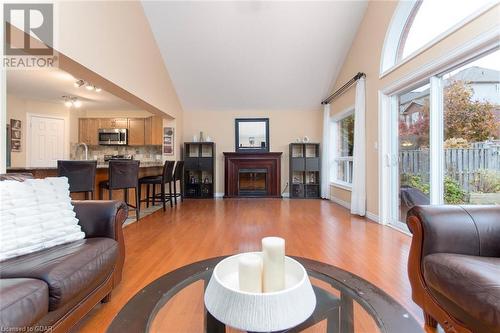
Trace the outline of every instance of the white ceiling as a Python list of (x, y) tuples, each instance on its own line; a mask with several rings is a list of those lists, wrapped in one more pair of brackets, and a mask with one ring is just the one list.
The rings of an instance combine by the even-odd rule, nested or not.
[(74, 87), (74, 82), (78, 80), (68, 73), (57, 68), (52, 68), (48, 69), (26, 70), (11, 70), (7, 71), (7, 93), (23, 98), (48, 102), (56, 102), (64, 103), (62, 96), (67, 95), (78, 97), (82, 102), (82, 109), (89, 110), (138, 110), (138, 108), (131, 104), (103, 90), (101, 92), (89, 91), (82, 87), (78, 88)]
[(187, 1), (142, 1), (143, 7), (184, 109), (189, 110), (279, 110), (318, 109), (321, 101), (330, 92), (364, 14), (367, 5), (367, 1), (295, 1), (291, 2), (271, 1), (205, 1), (201, 2)]

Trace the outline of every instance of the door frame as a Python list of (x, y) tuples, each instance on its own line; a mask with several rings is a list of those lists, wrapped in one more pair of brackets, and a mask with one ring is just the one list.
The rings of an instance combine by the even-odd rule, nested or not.
[(32, 132), (31, 134), (32, 126), (32, 118), (34, 117), (52, 119), (56, 119), (63, 120), (63, 144), (64, 148), (63, 150), (64, 154), (63, 158), (68, 160), (70, 155), (69, 134), (69, 130), (68, 126), (69, 122), (69, 117), (60, 115), (51, 115), (26, 112), (26, 141), (25, 145), (26, 153), (26, 167), (32, 167), (31, 144), (31, 140)]
[[(500, 48), (498, 37), (500, 33), (500, 28), (498, 26), (483, 33), (445, 54), (407, 74), (387, 85), (378, 91), (379, 102), (378, 123), (378, 134), (379, 152), (378, 156), (379, 174), (379, 215), (381, 224), (390, 224), (394, 219), (395, 203), (394, 201), (398, 194), (394, 186), (395, 182), (393, 168), (398, 166), (398, 155), (394, 154), (394, 135), (398, 133), (397, 126), (393, 120), (394, 116), (391, 112), (397, 108), (397, 95), (409, 89), (415, 88), (423, 84), (427, 81), (431, 81), (431, 97), (435, 96), (431, 104), (435, 107), (442, 103), (442, 99), (435, 95), (442, 93), (439, 89), (442, 84), (437, 76), (485, 54), (496, 50)], [(442, 156), (431, 158), (430, 162), (431, 184), (431, 204), (438, 204), (443, 202), (443, 187), (442, 182), (443, 174), (438, 174), (443, 167)], [(442, 149), (442, 133), (437, 133), (436, 129), (442, 128), (442, 119), (437, 119), (440, 115), (431, 113), (430, 143), (434, 148), (432, 154)]]

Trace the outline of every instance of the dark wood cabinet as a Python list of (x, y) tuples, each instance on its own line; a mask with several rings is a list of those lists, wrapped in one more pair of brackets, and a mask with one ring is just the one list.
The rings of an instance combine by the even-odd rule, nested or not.
[(211, 142), (188, 142), (184, 144), (183, 156), (184, 162), (184, 196), (188, 198), (213, 198), (215, 191), (215, 170), (216, 148), (215, 143)]
[(321, 170), (320, 145), (319, 143), (291, 143), (289, 146), (289, 188), (290, 198), (320, 198)]

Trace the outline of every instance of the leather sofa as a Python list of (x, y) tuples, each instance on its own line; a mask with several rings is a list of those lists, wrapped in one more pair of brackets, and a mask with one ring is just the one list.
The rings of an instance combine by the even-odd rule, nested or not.
[(0, 262), (0, 331), (36, 331), (67, 332), (98, 303), (109, 301), (112, 289), (118, 285), (121, 279), (125, 253), (122, 229), (122, 225), (128, 214), (127, 206), (121, 201), (72, 201), (80, 225), (86, 236), (84, 239), (13, 258)]
[(413, 235), (409, 257), (408, 268), (413, 300), (423, 309), (426, 325), (434, 327), (439, 323), (446, 332), (500, 333), (500, 206), (415, 206), (408, 212), (407, 223)]

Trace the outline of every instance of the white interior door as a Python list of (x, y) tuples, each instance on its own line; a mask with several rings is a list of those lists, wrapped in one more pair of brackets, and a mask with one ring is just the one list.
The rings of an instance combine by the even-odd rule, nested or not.
[(65, 123), (64, 119), (35, 116), (31, 116), (30, 121), (29, 159), (31, 167), (53, 167), (57, 166), (57, 160), (64, 159), (65, 138), (64, 131)]

